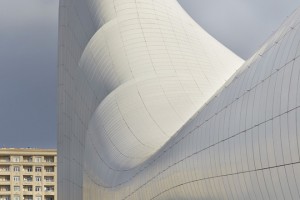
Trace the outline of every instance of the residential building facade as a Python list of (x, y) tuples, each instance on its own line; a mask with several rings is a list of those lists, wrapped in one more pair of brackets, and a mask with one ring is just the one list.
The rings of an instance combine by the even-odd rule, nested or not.
[(0, 200), (56, 200), (57, 188), (57, 154), (56, 150), (52, 149), (40, 149), (26, 148), (22, 149), (14, 148), (0, 148)]

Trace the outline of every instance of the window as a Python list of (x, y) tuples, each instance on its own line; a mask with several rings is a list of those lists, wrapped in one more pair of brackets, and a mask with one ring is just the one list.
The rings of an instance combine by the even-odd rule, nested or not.
[(35, 172), (41, 172), (42, 171), (42, 167), (35, 167)]
[(20, 181), (20, 177), (18, 176), (14, 176), (14, 180), (15, 182), (19, 182)]
[(40, 196), (38, 196), (34, 199), (37, 200), (42, 200), (42, 197)]
[(35, 179), (37, 182), (41, 182), (42, 179), (41, 176), (36, 176)]
[(15, 196), (14, 195), (13, 200), (20, 200), (20, 196)]
[(35, 167), (35, 172), (41, 172), (42, 171), (42, 167)]
[(40, 158), (42, 157), (35, 157), (35, 162), (39, 163), (39, 161), (40, 163), (42, 159)]
[(13, 169), (14, 172), (20, 172), (20, 167), (18, 166), (14, 166)]
[(20, 162), (20, 156), (13, 156), (11, 160), (13, 161), (11, 162)]
[(41, 191), (42, 191), (42, 190), (41, 186), (36, 186), (35, 189), (36, 192)]
[(20, 191), (20, 186), (14, 186), (14, 191)]

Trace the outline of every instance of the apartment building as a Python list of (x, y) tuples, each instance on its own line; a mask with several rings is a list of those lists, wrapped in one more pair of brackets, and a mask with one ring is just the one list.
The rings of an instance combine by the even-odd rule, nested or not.
[(57, 188), (57, 151), (53, 149), (38, 149), (28, 148), (24, 149), (10, 148), (0, 148), (0, 200), (56, 200)]

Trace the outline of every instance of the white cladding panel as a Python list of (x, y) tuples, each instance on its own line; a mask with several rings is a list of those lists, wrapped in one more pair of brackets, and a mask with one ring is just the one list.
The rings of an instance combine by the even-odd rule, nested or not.
[(299, 89), (300, 52), (299, 48), (300, 34), (300, 10), (296, 11), (255, 55), (240, 67), (243, 61), (209, 35), (186, 14), (175, 0), (60, 0), (59, 85), (59, 135), (58, 139), (59, 199), (218, 199), (299, 199), (300, 183), (296, 177), (300, 176), (298, 134), (300, 95)]
[[(86, 46), (79, 63), (81, 69), (98, 99), (101, 102), (90, 121), (86, 138), (92, 137), (91, 144), (86, 147), (96, 149), (95, 154), (100, 156), (109, 167), (120, 170), (135, 167), (143, 162), (165, 144), (168, 139), (178, 131), (182, 126), (225, 82), (229, 77), (241, 65), (242, 60), (220, 44), (197, 25), (182, 9), (176, 1), (145, 1), (136, 2), (124, 1), (115, 1), (116, 15), (112, 15), (106, 23), (102, 24)], [(105, 13), (96, 12), (99, 18), (107, 19)], [(107, 175), (106, 171), (94, 169), (99, 172), (88, 172), (91, 173), (103, 173)], [(122, 9), (118, 10), (119, 6), (126, 6), (126, 12)], [(100, 0), (98, 6), (106, 6)], [(90, 160), (86, 162), (87, 166), (93, 159), (92, 155)]]

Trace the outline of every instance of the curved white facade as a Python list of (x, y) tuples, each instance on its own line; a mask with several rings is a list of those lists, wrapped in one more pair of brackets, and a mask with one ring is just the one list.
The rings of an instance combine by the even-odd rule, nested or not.
[[(145, 161), (165, 144), (182, 126), (225, 82), (236, 69), (240, 66), (242, 61), (205, 32), (187, 16), (176, 1), (159, 1), (149, 2), (148, 0), (137, 3), (126, 1), (113, 2), (98, 6), (108, 8), (115, 7), (115, 15), (110, 16), (108, 22), (102, 24), (86, 46), (78, 64), (99, 102), (98, 106), (89, 122), (86, 139), (87, 158), (92, 158), (86, 163), (90, 166), (104, 166), (94, 170), (110, 178), (104, 164), (109, 168), (120, 170), (133, 168)], [(98, 154), (104, 163), (90, 164)], [(97, 17), (105, 21), (106, 17), (99, 14)], [(96, 149), (93, 156), (92, 150)]]
[(295, 12), (291, 17), (266, 44), (263, 48), (241, 67), (243, 61), (209, 35), (190, 18), (175, 0), (85, 0), (62, 0), (60, 4), (59, 115), (58, 162), (59, 168), (58, 194), (60, 199), (297, 199), (300, 184), (295, 176), (300, 175), (297, 118), (300, 97), (298, 93), (300, 63), (298, 59), (300, 35), (298, 31), (299, 12)]

